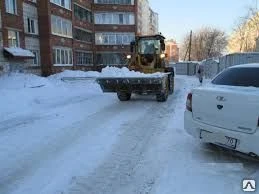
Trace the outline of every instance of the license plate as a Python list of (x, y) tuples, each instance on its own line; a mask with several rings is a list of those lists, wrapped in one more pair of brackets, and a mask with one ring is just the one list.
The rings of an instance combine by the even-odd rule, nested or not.
[(236, 147), (237, 141), (238, 140), (230, 137), (225, 136), (225, 142), (222, 144), (228, 147), (233, 148), (235, 149)]
[(220, 145), (221, 146), (227, 147), (233, 149), (235, 149), (237, 145), (237, 139), (230, 137), (215, 133), (209, 132), (210, 131), (201, 130), (200, 134), (200, 138), (208, 142)]

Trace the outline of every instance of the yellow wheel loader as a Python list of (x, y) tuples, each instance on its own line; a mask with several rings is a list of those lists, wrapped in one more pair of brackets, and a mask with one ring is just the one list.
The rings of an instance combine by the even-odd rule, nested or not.
[[(173, 67), (169, 67), (165, 50), (165, 37), (160, 34), (156, 35), (148, 36), (137, 36), (134, 42), (131, 42), (131, 55), (127, 55), (127, 65), (129, 69), (147, 74), (146, 76), (132, 77), (106, 77), (98, 78), (97, 81), (101, 87), (103, 92), (116, 93), (120, 101), (128, 101), (133, 93), (141, 95), (145, 94), (152, 95), (156, 95), (157, 102), (165, 102), (167, 99), (169, 94), (172, 94), (174, 90), (174, 71)], [(152, 73), (157, 73), (160, 72), (159, 76), (152, 76)]]

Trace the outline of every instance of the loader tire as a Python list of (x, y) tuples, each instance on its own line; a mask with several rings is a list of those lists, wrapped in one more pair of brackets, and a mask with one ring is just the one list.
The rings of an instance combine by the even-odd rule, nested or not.
[(131, 93), (119, 92), (117, 94), (119, 100), (122, 101), (129, 101), (131, 97)]
[(167, 101), (169, 93), (169, 84), (168, 83), (170, 82), (167, 81), (165, 90), (162, 92), (156, 95), (156, 100), (159, 102), (163, 102)]
[(174, 92), (174, 79), (173, 75), (169, 75), (169, 95), (173, 94)]
[(168, 95), (168, 93), (159, 93), (161, 94), (157, 94), (156, 97), (157, 102), (163, 102), (167, 101)]

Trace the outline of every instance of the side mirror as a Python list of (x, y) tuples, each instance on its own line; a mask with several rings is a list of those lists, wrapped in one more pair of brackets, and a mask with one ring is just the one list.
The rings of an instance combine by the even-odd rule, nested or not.
[(163, 41), (161, 44), (161, 50), (164, 51), (165, 51), (165, 43)]
[(130, 50), (132, 54), (134, 51), (135, 43), (134, 41), (130, 43)]

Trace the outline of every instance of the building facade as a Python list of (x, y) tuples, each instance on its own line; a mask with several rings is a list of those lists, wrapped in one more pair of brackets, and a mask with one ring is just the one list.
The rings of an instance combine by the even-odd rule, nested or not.
[(66, 69), (98, 70), (107, 65), (124, 65), (126, 56), (130, 51), (130, 43), (134, 38), (137, 32), (137, 0), (58, 0), (4, 0), (0, 2), (0, 71), (11, 69), (22, 70), (26, 70), (46, 76)]
[(138, 10), (137, 14), (138, 20), (137, 27), (138, 27), (137, 31), (138, 35), (147, 35), (149, 34), (150, 18), (150, 12), (149, 1), (147, 0), (138, 0)]
[(98, 69), (102, 68), (103, 66), (110, 65), (125, 65), (126, 61), (126, 57), (130, 50), (130, 44), (135, 38), (137, 30), (137, 15), (136, 17), (137, 9), (137, 0), (109, 0), (111, 1), (103, 0), (94, 0), (93, 6), (94, 18), (95, 40), (94, 54), (95, 58), (95, 63)]
[(168, 56), (169, 61), (174, 62), (174, 63), (179, 62), (179, 48), (176, 42), (177, 41), (171, 40), (169, 40), (165, 42), (166, 46), (166, 52)]
[(159, 20), (158, 22), (159, 18), (158, 13), (154, 12), (151, 8), (149, 2), (149, 0), (138, 0), (138, 4), (137, 15), (138, 19), (137, 20), (138, 22), (137, 27), (137, 31), (138, 35), (151, 35), (158, 34), (159, 32), (159, 24), (158, 26)]
[(159, 20), (158, 22), (159, 18), (158, 13), (154, 12), (150, 7), (149, 12), (149, 34), (158, 34), (159, 32)]

